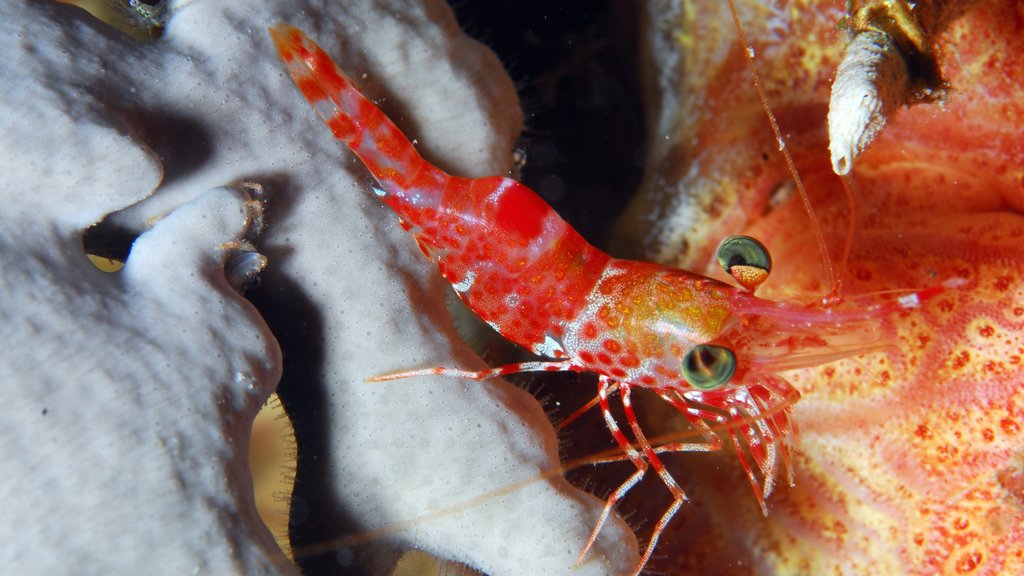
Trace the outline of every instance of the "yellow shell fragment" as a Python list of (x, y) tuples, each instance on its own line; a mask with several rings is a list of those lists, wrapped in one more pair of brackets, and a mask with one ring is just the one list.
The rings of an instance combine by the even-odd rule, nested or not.
[(120, 271), (124, 266), (124, 262), (106, 257), (93, 254), (86, 254), (90, 262), (98, 269), (104, 272), (111, 273)]
[(267, 526), (286, 555), (293, 558), (288, 531), (291, 499), (295, 478), (297, 450), (293, 425), (275, 391), (269, 398), (257, 415), (253, 423), (250, 446), (250, 470), (252, 475), (256, 507), (261, 519)]

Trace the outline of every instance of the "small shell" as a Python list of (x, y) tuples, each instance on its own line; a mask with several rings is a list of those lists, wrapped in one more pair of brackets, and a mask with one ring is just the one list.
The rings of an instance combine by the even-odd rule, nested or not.
[(905, 0), (870, 1), (851, 14), (842, 26), (850, 30), (854, 36), (838, 68), (831, 94), (828, 118), (831, 157), (834, 173), (841, 175), (849, 173), (855, 159), (878, 135), (900, 106), (944, 101), (948, 83), (942, 78), (935, 41), (949, 23), (961, 15), (967, 8), (966, 3), (912, 3)]
[(832, 87), (828, 117), (831, 160), (834, 172), (840, 175), (849, 173), (857, 155), (864, 151), (882, 130), (894, 112), (906, 101), (911, 90), (910, 75), (905, 61), (898, 48), (888, 35), (870, 30), (859, 33), (852, 41), (839, 67)]
[(225, 266), (225, 274), (231, 286), (240, 293), (257, 286), (259, 282), (259, 274), (267, 265), (268, 259), (257, 251), (250, 245), (244, 242), (242, 247), (228, 256)]

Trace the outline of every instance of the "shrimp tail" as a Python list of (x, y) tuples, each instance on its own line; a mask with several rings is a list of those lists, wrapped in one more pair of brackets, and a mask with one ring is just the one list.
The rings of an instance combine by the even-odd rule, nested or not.
[(376, 192), (402, 216), (402, 205), (437, 205), (439, 193), (450, 176), (424, 160), (409, 140), (377, 106), (362, 94), (352, 81), (319, 46), (298, 29), (285, 23), (279, 23), (269, 29), (270, 36), (293, 81), (337, 139), (345, 143), (358, 157), (382, 187)]

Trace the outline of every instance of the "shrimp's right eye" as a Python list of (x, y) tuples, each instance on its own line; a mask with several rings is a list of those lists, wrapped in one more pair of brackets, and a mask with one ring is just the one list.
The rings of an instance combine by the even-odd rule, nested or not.
[(726, 238), (718, 247), (716, 257), (723, 269), (748, 291), (752, 293), (757, 287), (767, 279), (772, 267), (771, 257), (765, 246), (752, 237), (739, 235)]
[(721, 346), (705, 344), (696, 346), (683, 356), (682, 367), (683, 375), (687, 382), (696, 388), (704, 390), (713, 390), (724, 386), (732, 377), (736, 370), (736, 356), (730, 349)]

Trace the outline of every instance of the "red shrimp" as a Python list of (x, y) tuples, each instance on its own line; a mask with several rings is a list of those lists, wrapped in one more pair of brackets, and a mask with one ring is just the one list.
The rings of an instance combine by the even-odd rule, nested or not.
[[(836, 297), (810, 305), (764, 300), (753, 294), (771, 268), (766, 249), (753, 239), (735, 236), (723, 242), (718, 258), (741, 286), (733, 286), (708, 277), (647, 262), (616, 259), (591, 245), (532, 190), (508, 177), (472, 178), (454, 177), (425, 161), (398, 128), (370, 101), (315, 43), (296, 28), (281, 23), (269, 32), (296, 85), (339, 140), (347, 144), (379, 183), (374, 193), (397, 213), (403, 226), (462, 299), (477, 314), (504, 337), (545, 358), (475, 372), (443, 367), (409, 371), (373, 378), (385, 380), (432, 374), (480, 380), (525, 371), (595, 372), (599, 378), (596, 402), (615, 441), (636, 469), (608, 498), (578, 561), (583, 560), (617, 502), (652, 468), (674, 498), (655, 526), (635, 573), (647, 564), (663, 530), (687, 498), (657, 454), (667, 452), (720, 450), (722, 442), (709, 423), (726, 430), (764, 513), (768, 514), (765, 500), (781, 477), (792, 485), (791, 446), (795, 431), (789, 410), (800, 394), (777, 372), (816, 365), (884, 347), (876, 327), (878, 318), (913, 307), (944, 289), (938, 287), (867, 305), (845, 305)], [(645, 437), (630, 401), (634, 388), (649, 389), (680, 412), (701, 435), (703, 441), (653, 446)], [(617, 390), (632, 441), (610, 411), (609, 397)]]

